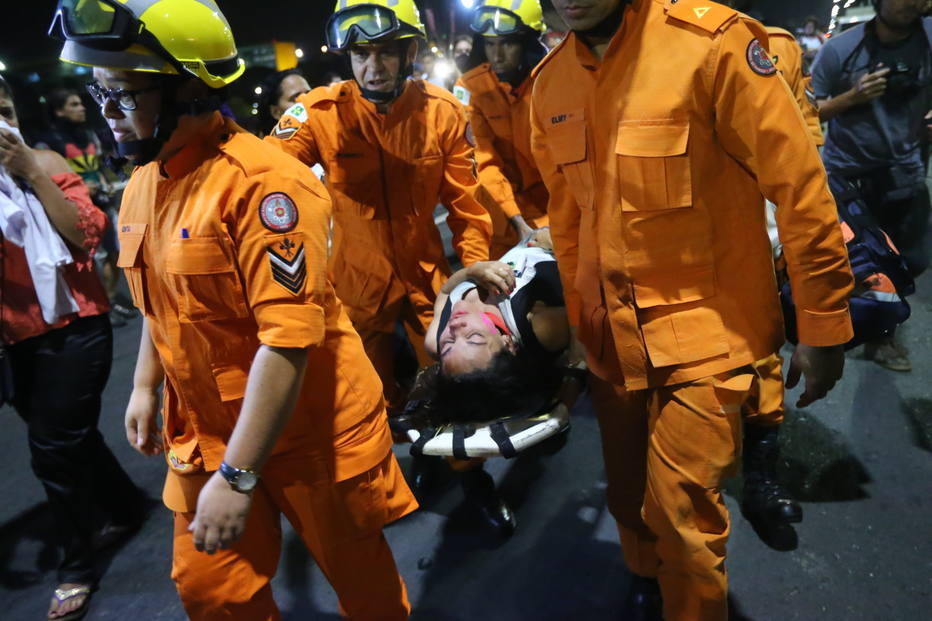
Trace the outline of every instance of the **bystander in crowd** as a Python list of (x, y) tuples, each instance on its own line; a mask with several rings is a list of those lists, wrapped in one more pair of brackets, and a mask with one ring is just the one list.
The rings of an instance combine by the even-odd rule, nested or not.
[(108, 300), (94, 269), (93, 255), (108, 224), (105, 215), (92, 203), (85, 184), (57, 152), (30, 148), (21, 140), (11, 89), (0, 77), (0, 313), (2, 360), (8, 380), (2, 400), (11, 403), (27, 426), (32, 470), (45, 489), (63, 552), (58, 569), (58, 583), (48, 613), (48, 619), (77, 619), (84, 615), (99, 578), (94, 560), (99, 551), (135, 531), (145, 518), (145, 500), (104, 442), (98, 427), (102, 393), (110, 373), (112, 358), (112, 328), (107, 318)]
[[(924, 146), (930, 139), (930, 110), (932, 106), (932, 19), (921, 17), (928, 6), (927, 0), (875, 0), (877, 14), (874, 19), (830, 39), (820, 51), (812, 67), (812, 86), (820, 108), (821, 121), (828, 123), (823, 159), (829, 176), (836, 181), (833, 185), (859, 195), (879, 225), (892, 239), (914, 276), (921, 274), (929, 265), (929, 232), (930, 198), (925, 176)], [(888, 369), (906, 372), (912, 368), (907, 347), (893, 335), (865, 344), (865, 357)]]

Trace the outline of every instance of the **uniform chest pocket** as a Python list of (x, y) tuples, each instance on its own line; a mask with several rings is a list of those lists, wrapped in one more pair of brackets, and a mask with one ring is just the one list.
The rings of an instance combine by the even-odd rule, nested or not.
[(585, 209), (592, 209), (594, 199), (594, 178), (591, 159), (588, 152), (587, 131), (582, 111), (569, 115), (573, 119), (551, 126), (547, 131), (546, 136), (549, 149), (554, 162), (560, 169), (579, 207)]
[(173, 283), (178, 299), (180, 320), (186, 322), (243, 318), (249, 315), (241, 283), (232, 256), (232, 248), (217, 237), (201, 237), (175, 240), (169, 248), (166, 269)]
[(151, 310), (145, 286), (145, 277), (143, 267), (143, 250), (147, 224), (126, 224), (121, 226), (118, 235), (120, 246), (119, 256), (117, 262), (117, 267), (123, 268), (134, 304), (143, 314), (150, 314)]
[(684, 208), (692, 205), (692, 188), (690, 162), (687, 152), (689, 137), (689, 122), (663, 121), (657, 122), (643, 121), (631, 122), (621, 121), (618, 126), (616, 149), (622, 211), (642, 211)]
[(376, 212), (376, 206), (381, 200), (381, 185), (382, 181), (379, 156), (370, 148), (360, 145), (359, 148), (347, 147), (336, 153), (327, 169), (326, 179), (332, 191), (334, 202), (334, 208), (337, 213), (372, 219)]

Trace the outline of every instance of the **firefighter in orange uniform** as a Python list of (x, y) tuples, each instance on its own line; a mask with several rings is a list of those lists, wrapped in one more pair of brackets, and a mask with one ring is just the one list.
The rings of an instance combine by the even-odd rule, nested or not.
[(805, 389), (797, 404), (801, 408), (824, 396), (843, 374), (843, 345), (853, 334), (846, 300), (853, 280), (834, 205), (819, 158), (798, 107), (766, 50), (767, 34), (760, 24), (723, 5), (696, 0), (553, 0), (554, 7), (573, 32), (538, 66), (532, 101), (532, 149), (551, 196), (548, 211), (570, 319), (594, 376), (591, 389), (601, 428), (610, 509), (618, 522), (626, 564), (636, 576), (628, 613), (663, 619), (670, 621), (724, 621), (727, 617), (725, 552), (730, 520), (719, 488), (740, 454), (741, 407), (751, 395), (756, 363), (776, 352), (785, 339), (762, 203), (764, 195), (778, 205), (777, 218), (797, 306), (800, 341), (790, 365), (788, 386), (805, 376)]
[(455, 249), (464, 266), (487, 259), (491, 225), (487, 211), (476, 199), (478, 187), (465, 110), (449, 92), (423, 81), (408, 79), (417, 50), (417, 40), (426, 36), (414, 0), (340, 0), (325, 32), (330, 50), (348, 54), (355, 79), (316, 89), (297, 99), (266, 140), (308, 165), (321, 164), (334, 202), (334, 236), (330, 270), (339, 299), (343, 302), (383, 382), (390, 407), (403, 406), (404, 394), (394, 379), (394, 328), (401, 319), (422, 366), (430, 362), (422, 343), (432, 317), (435, 297), (450, 273), (433, 213), (438, 202), (446, 206)]
[(534, 83), (529, 73), (548, 52), (539, 40), (545, 29), (540, 0), (484, 0), (473, 11), (470, 27), (475, 34), (470, 60), (470, 69), (457, 81), (453, 93), (467, 107), (476, 142), (476, 157), (479, 179), (495, 202), (488, 208), (494, 222), (490, 254), (493, 259), (500, 257), (534, 229), (548, 226), (546, 207), (549, 196), (534, 162), (530, 146), (530, 95)]
[[(126, 421), (128, 441), (144, 455), (165, 451), (169, 467), (163, 497), (175, 520), (172, 576), (191, 620), (231, 619), (249, 621), (280, 618), (269, 583), (278, 566), (281, 541), (280, 515), (284, 512), (335, 589), (346, 616), (359, 619), (405, 619), (411, 607), (382, 530), (384, 524), (417, 508), (393, 455), (379, 380), (325, 274), (330, 205), (325, 189), (298, 162), (252, 136), (218, 113), (222, 100), (214, 93), (244, 73), (227, 22), (214, 2), (198, 0), (135, 2), (61, 0), (53, 27), (65, 40), (61, 60), (96, 67), (89, 90), (100, 105), (123, 154), (137, 165), (123, 199), (119, 226), (120, 262), (145, 321)], [(157, 429), (158, 386), (163, 382), (163, 428)]]

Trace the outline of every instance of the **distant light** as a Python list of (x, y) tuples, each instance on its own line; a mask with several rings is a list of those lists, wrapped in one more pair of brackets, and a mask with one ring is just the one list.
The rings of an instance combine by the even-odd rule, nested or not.
[(254, 93), (257, 95), (261, 95), (263, 91), (261, 86), (257, 86), (254, 90)]
[(45, 96), (40, 96), (39, 98), (39, 102), (44, 104), (46, 103), (46, 99)]
[(295, 56), (298, 58), (302, 58), (304, 57), (304, 53), (302, 49), (300, 48), (296, 48), (295, 51)]
[(80, 75), (88, 74), (91, 70), (87, 67), (83, 66), (75, 66), (73, 69), (74, 73)]
[(5, 71), (7, 68), (5, 64), (1, 60), (0, 62), (0, 71)]
[(36, 72), (31, 72), (27, 77), (27, 82), (32, 83), (38, 83), (41, 79), (40, 75)]
[(322, 45), (320, 49), (321, 53), (325, 53), (329, 50), (328, 49), (327, 45)]
[(440, 60), (435, 63), (434, 70), (434, 78), (443, 82), (453, 75), (455, 71), (455, 67), (452, 62), (445, 60)]
[(258, 114), (258, 110), (254, 108), (251, 110), (251, 114), (253, 115), (257, 115)]
[(471, 9), (474, 5), (475, 4), (475, 0), (460, 0), (461, 5), (465, 8), (467, 9)]
[(437, 54), (439, 52), (439, 48), (436, 46), (432, 46), (431, 49), (431, 51), (433, 54)]

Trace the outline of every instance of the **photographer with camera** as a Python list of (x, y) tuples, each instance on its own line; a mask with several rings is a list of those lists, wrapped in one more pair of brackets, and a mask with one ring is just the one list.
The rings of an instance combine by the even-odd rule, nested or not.
[[(876, 17), (829, 40), (821, 49), (812, 67), (813, 88), (820, 110), (820, 119), (829, 122), (823, 159), (833, 187), (845, 188), (845, 194), (856, 194), (867, 204), (876, 223), (890, 236), (904, 258), (913, 277), (928, 268), (930, 199), (925, 181), (924, 144), (930, 141), (932, 98), (932, 18), (922, 17), (928, 5), (927, 0), (874, 0)], [(887, 368), (896, 371), (911, 371), (908, 353), (892, 335), (867, 343), (864, 356)]]

